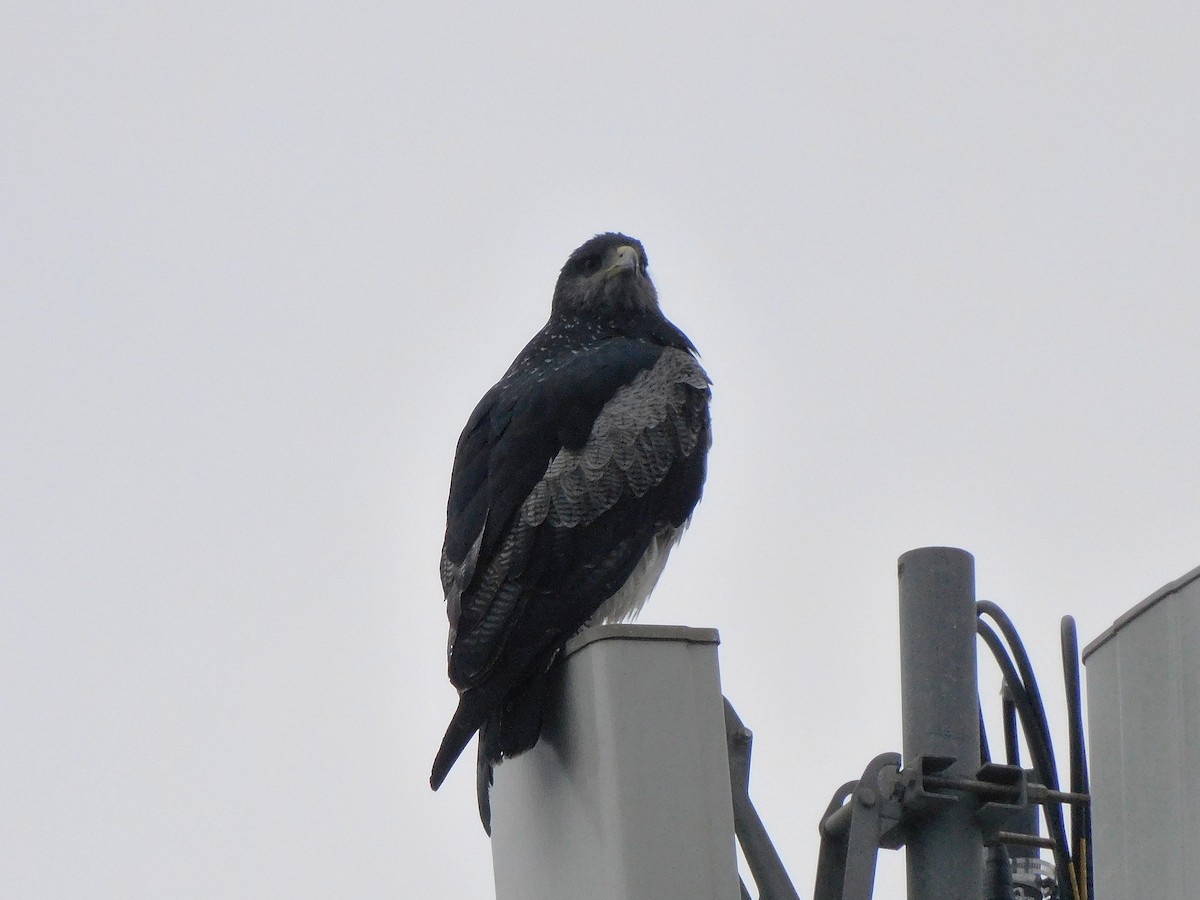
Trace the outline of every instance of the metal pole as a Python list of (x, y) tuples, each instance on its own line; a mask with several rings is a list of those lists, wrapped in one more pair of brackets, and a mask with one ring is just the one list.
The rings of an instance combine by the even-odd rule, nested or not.
[[(980, 765), (973, 556), (961, 549), (936, 547), (911, 550), (898, 559), (904, 765), (911, 766), (918, 756), (952, 757), (954, 761), (941, 775), (973, 778)], [(983, 855), (981, 830), (968, 801), (930, 810), (929, 816), (906, 831), (906, 851), (908, 900), (976, 900), (982, 896)]]

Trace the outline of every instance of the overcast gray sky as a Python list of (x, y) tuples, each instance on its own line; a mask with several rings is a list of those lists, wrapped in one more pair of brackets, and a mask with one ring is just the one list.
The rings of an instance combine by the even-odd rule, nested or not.
[[(617, 3), (391, 3), (9, 4), (0, 17), (0, 725), (0, 895), (27, 897), (491, 897), (490, 847), (477, 822), (469, 764), (431, 794), (427, 770), (456, 698), (444, 677), (445, 622), (437, 569), (450, 461), (465, 416), (546, 317), (553, 280), (569, 252), (594, 232), (619, 228), (644, 240), (666, 313), (693, 338), (714, 381), (714, 439), (707, 496), (642, 620), (720, 628), (724, 688), (756, 735), (752, 792), (803, 896), (811, 894), (819, 815), (835, 788), (900, 741), (895, 559), (911, 547), (950, 543), (976, 554), (979, 596), (999, 601), (1022, 628), (1048, 693), (1062, 743), (1057, 620), (1076, 614), (1085, 643), (1146, 594), (1199, 564), (1200, 143), (1196, 4)], [(901, 897), (902, 861), (888, 853), (878, 897)], [(995, 698), (999, 679), (983, 667), (984, 698)]]

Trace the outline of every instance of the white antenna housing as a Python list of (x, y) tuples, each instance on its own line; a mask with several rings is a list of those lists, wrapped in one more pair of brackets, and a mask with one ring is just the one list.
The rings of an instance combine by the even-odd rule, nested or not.
[(541, 738), (533, 749), (497, 767), (492, 795), (492, 847), (497, 900), (626, 900), (643, 897), (658, 900), (735, 900), (739, 893), (724, 715), (717, 656), (718, 631), (675, 626), (607, 625), (586, 630), (566, 644), (564, 670), (549, 699)]
[(1200, 880), (1200, 692), (1200, 571), (1199, 567), (1151, 595), (1120, 618), (1082, 652), (1087, 668), (1090, 777), (1093, 812), (1095, 880), (1098, 895), (1114, 898), (1195, 896)]

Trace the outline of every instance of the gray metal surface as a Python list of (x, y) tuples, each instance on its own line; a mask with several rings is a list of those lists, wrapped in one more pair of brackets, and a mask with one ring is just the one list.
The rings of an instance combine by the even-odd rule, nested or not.
[[(753, 734), (744, 724), (727, 698), (725, 704), (727, 750), (729, 755), (733, 810), (736, 836), (759, 893), (760, 900), (799, 900), (797, 892), (749, 795), (749, 787)], [(742, 896), (749, 894), (742, 885)]]
[[(953, 759), (940, 773), (950, 777), (973, 778), (980, 765), (976, 655), (976, 617), (973, 556), (961, 549), (935, 547), (912, 550), (899, 557), (899, 574), (903, 759), (906, 769), (922, 757)], [(910, 829), (906, 840), (908, 900), (971, 900), (982, 895), (983, 864), (982, 831), (968, 803), (953, 803), (931, 806), (922, 827)]]
[(715, 630), (657, 626), (615, 625), (590, 629), (568, 643), (564, 672), (552, 695), (541, 739), (532, 750), (497, 767), (493, 792), (493, 862), (498, 900), (635, 900), (646, 898), (665, 900), (732, 900), (739, 897), (729, 770)]
[(1096, 890), (1100, 897), (1136, 897), (1180, 898), (1197, 896), (1200, 872), (1200, 782), (1196, 777), (1200, 764), (1200, 568), (1159, 590), (1132, 609), (1085, 649)]

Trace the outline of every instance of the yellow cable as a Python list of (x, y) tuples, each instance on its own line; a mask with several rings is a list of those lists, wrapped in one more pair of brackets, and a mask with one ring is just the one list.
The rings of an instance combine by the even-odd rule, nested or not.
[(1081, 900), (1089, 900), (1088, 893), (1088, 882), (1086, 876), (1087, 870), (1088, 846), (1086, 838), (1082, 838), (1080, 842), (1080, 860), (1078, 865), (1080, 873), (1080, 879), (1082, 882), (1082, 895)]
[(1085, 898), (1081, 898), (1079, 888), (1074, 862), (1068, 865), (1068, 871), (1070, 878), (1071, 889), (1074, 900), (1085, 900)]

